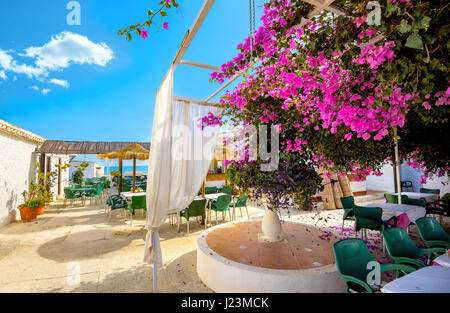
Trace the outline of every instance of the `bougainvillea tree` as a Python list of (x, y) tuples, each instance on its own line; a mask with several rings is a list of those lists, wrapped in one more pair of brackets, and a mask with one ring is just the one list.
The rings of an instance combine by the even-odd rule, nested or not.
[[(346, 14), (338, 16), (325, 12), (302, 24), (314, 7), (301, 0), (271, 0), (265, 5), (261, 28), (238, 46), (239, 54), (211, 76), (211, 80), (221, 82), (244, 70), (246, 78), (220, 100), (225, 107), (221, 121), (229, 121), (234, 125), (276, 125), (280, 133), (280, 166), (294, 160), (310, 170), (320, 169), (325, 172), (352, 173), (360, 177), (380, 173), (380, 167), (394, 156), (394, 129), (399, 133), (401, 157), (411, 165), (425, 172), (425, 178), (435, 172), (440, 176), (448, 174), (450, 97), (448, 64), (450, 27), (447, 21), (448, 1), (432, 1), (394, 0), (378, 1), (381, 7), (378, 26), (372, 19), (373, 13), (367, 7), (368, 1), (352, 1), (338, 0), (333, 3)], [(232, 183), (250, 190), (258, 190), (259, 186), (275, 184), (280, 175), (249, 170), (256, 164), (243, 158), (230, 164), (229, 178)], [(310, 197), (321, 187), (307, 179), (298, 178), (290, 183), (315, 186), (307, 192), (305, 188), (289, 188), (285, 191), (309, 204)], [(291, 175), (300, 175), (304, 168), (289, 167)], [(273, 200), (271, 206), (276, 208), (278, 200)], [(217, 123), (218, 118), (205, 119)]]
[(168, 30), (169, 26), (168, 22), (160, 22), (163, 24), (159, 25), (154, 19), (159, 16), (162, 19), (168, 15), (167, 10), (180, 7), (177, 0), (162, 0), (158, 2), (159, 8), (154, 12), (153, 10), (149, 10), (147, 13), (146, 19), (141, 22), (138, 22), (127, 27), (122, 30), (119, 29), (117, 34), (120, 36), (126, 36), (127, 40), (131, 40), (134, 32), (139, 36), (144, 39), (148, 38), (148, 31), (145, 27), (149, 28), (153, 25), (158, 28), (162, 28)]

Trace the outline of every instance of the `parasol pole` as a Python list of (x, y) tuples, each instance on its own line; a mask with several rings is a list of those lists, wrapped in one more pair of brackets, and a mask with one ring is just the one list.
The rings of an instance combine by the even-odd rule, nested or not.
[(397, 127), (394, 127), (394, 134), (395, 154), (395, 158), (396, 176), (396, 180), (398, 196), (398, 204), (402, 204), (401, 193), (402, 193), (401, 186), (400, 168), (399, 159), (398, 142)]
[(133, 157), (133, 192), (135, 191), (136, 183), (136, 157)]
[(119, 159), (119, 181), (118, 194), (120, 195), (122, 191), (122, 170), (123, 172), (122, 163), (122, 159)]

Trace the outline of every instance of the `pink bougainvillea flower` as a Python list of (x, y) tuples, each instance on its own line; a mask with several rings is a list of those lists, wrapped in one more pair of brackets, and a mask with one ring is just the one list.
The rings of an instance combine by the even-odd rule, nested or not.
[(164, 22), (163, 24), (163, 28), (167, 30), (169, 30), (169, 26), (168, 22)]
[(148, 37), (148, 33), (146, 29), (145, 31), (145, 27), (141, 32), (140, 34), (143, 39), (146, 39)]

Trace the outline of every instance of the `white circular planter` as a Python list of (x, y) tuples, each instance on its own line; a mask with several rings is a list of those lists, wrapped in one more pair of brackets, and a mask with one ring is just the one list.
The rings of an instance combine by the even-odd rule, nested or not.
[(204, 284), (215, 292), (224, 293), (328, 293), (345, 292), (346, 286), (344, 281), (337, 271), (335, 264), (328, 265), (306, 269), (285, 270), (275, 269), (270, 269), (256, 266), (252, 266), (232, 261), (214, 252), (208, 245), (206, 240), (209, 233), (216, 229), (231, 224), (227, 223), (209, 229), (199, 236), (197, 243), (197, 273)]

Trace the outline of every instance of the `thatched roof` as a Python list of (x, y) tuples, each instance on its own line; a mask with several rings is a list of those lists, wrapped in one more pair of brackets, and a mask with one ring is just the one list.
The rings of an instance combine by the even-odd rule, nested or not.
[(139, 145), (140, 144), (133, 143), (126, 147), (116, 151), (111, 152), (104, 154), (99, 154), (98, 157), (100, 159), (112, 159), (131, 160), (129, 159), (145, 160), (149, 159), (149, 150), (146, 149)]
[(101, 142), (79, 141), (67, 141), (51, 140), (47, 140), (40, 148), (40, 153), (65, 154), (103, 154), (122, 149), (134, 143), (136, 143), (148, 150), (150, 149), (150, 143), (140, 142)]

